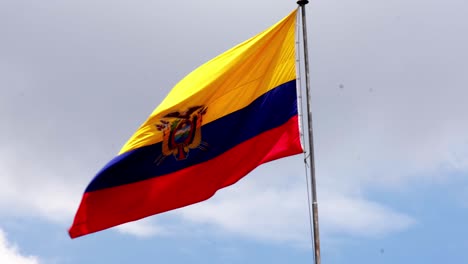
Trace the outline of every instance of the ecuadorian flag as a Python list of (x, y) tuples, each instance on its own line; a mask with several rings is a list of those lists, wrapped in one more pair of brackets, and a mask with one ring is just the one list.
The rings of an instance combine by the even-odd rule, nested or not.
[(95, 177), (86, 189), (69, 233), (72, 238), (81, 236), (155, 214), (182, 207), (208, 199), (218, 190), (236, 182), (262, 163), (302, 152), (299, 134), (297, 98), (296, 93), (295, 38), (296, 10), (269, 29), (229, 50), (199, 67), (180, 81), (122, 148), (118, 156), (109, 162)]

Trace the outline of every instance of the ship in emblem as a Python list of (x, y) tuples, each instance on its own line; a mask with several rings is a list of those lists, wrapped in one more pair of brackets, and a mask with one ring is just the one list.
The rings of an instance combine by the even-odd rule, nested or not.
[(197, 149), (206, 150), (209, 145), (201, 140), (201, 134), (202, 118), (208, 108), (204, 106), (194, 106), (183, 112), (178, 111), (167, 114), (155, 125), (157, 130), (161, 131), (163, 134), (162, 149), (162, 153), (155, 161), (158, 165), (168, 156), (173, 155), (176, 160), (184, 160), (188, 157), (190, 149)]

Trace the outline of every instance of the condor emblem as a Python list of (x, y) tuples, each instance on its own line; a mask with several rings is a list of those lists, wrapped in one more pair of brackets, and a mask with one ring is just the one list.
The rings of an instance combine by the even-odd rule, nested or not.
[(206, 142), (202, 142), (201, 137), (202, 116), (206, 113), (207, 107), (203, 106), (194, 106), (183, 112), (173, 112), (164, 116), (156, 126), (157, 130), (163, 132), (162, 153), (155, 161), (158, 165), (168, 156), (172, 154), (176, 160), (183, 160), (188, 157), (190, 149), (197, 149), (206, 150), (208, 145)]

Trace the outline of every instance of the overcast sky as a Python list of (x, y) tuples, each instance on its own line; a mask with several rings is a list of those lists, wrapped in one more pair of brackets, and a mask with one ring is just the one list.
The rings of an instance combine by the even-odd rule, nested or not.
[[(24, 264), (81, 263), (312, 263), (303, 157), (299, 155), (263, 165), (237, 184), (220, 191), (208, 201), (74, 240), (69, 239), (67, 231), (86, 185), (100, 168), (116, 155), (128, 138), (179, 80), (202, 63), (267, 28), (296, 8), (295, 1), (208, 1), (82, 0), (56, 1), (0, 0), (0, 263)], [(347, 1), (313, 1), (307, 6), (311, 80), (323, 263), (461, 263), (468, 258), (468, 232), (465, 224), (468, 217), (468, 34), (468, 2), (460, 0), (436, 1), (432, 0), (392, 1), (377, 0)]]

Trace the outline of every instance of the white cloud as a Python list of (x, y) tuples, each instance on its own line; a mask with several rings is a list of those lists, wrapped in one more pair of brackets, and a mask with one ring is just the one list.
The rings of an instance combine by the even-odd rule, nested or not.
[(0, 263), (11, 264), (38, 264), (40, 263), (39, 259), (35, 256), (25, 256), (19, 252), (19, 249), (14, 245), (10, 244), (3, 230), (1, 228), (0, 230)]
[[(462, 52), (468, 43), (463, 26), (466, 20), (465, 9), (426, 3), (418, 17), (405, 1), (368, 1), (364, 6), (333, 1), (313, 2), (315, 13), (309, 18), (312, 88), (315, 127), (320, 219), (324, 234), (376, 236), (403, 230), (418, 221), (395, 208), (390, 208), (374, 199), (366, 199), (366, 191), (385, 188), (390, 195), (419, 181), (434, 178), (450, 181), (447, 171), (467, 172), (468, 168), (468, 109), (466, 89), (468, 60)], [(0, 61), (0, 87), (0, 113), (3, 125), (0, 134), (0, 213), (19, 215), (29, 214), (69, 224), (88, 180), (112, 155), (175, 81), (219, 50), (243, 39), (238, 36), (266, 22), (256, 16), (243, 20), (249, 30), (237, 23), (222, 23), (223, 31), (234, 33), (206, 42), (202, 35), (209, 37), (221, 27), (209, 21), (214, 17), (197, 14), (194, 18), (188, 13), (182, 17), (197, 23), (175, 23), (170, 31), (165, 23), (153, 23), (155, 19), (164, 21), (173, 14), (162, 12), (163, 16), (150, 16), (119, 4), (109, 14), (106, 5), (87, 8), (80, 2), (79, 6), (59, 4), (38, 9), (24, 4), (17, 8), (32, 18), (26, 21), (13, 13), (0, 17), (9, 19), (7, 23), (0, 23), (0, 28), (8, 37), (1, 43), (4, 61)], [(291, 179), (290, 175), (303, 175), (303, 167), (299, 157), (265, 165), (240, 183), (221, 191), (209, 201), (179, 210), (174, 213), (190, 223), (211, 225), (218, 230), (258, 239), (280, 241), (300, 241), (308, 231), (305, 189), (302, 179)], [(140, 236), (160, 235), (166, 226), (140, 221), (117, 228), (123, 232)], [(161, 49), (161, 39), (178, 39), (167, 49)], [(432, 19), (444, 13), (451, 14), (443, 19)], [(225, 18), (239, 22), (238, 15)], [(279, 15), (285, 13), (279, 9), (273, 11)], [(213, 15), (223, 17), (222, 11)], [(107, 17), (99, 15), (106, 10)]]
[[(219, 231), (225, 231), (254, 239), (280, 241), (301, 241), (307, 233), (307, 207), (304, 207), (305, 196), (300, 197), (303, 192), (297, 192), (297, 189), (265, 189), (260, 185), (248, 187), (244, 186), (238, 186), (228, 189), (219, 192), (216, 197), (208, 201), (187, 207), (179, 211), (180, 215), (185, 219), (196, 223), (212, 225)], [(254, 191), (255, 187), (259, 188)]]
[(146, 218), (141, 220), (135, 221), (120, 225), (116, 227), (118, 231), (124, 234), (127, 234), (142, 238), (146, 238), (154, 236), (163, 235), (167, 234), (167, 233), (164, 229), (159, 226), (150, 218)]
[[(215, 197), (205, 202), (190, 206), (177, 211), (184, 219), (197, 223), (214, 226), (216, 230), (221, 230), (253, 239), (268, 241), (283, 242), (287, 241), (301, 244), (308, 243), (310, 233), (305, 182), (301, 173), (299, 159), (293, 158), (293, 160), (271, 163), (262, 167), (235, 185), (218, 192)], [(411, 217), (393, 210), (385, 206), (345, 192), (337, 192), (326, 187), (319, 197), (319, 212), (322, 234), (326, 236), (332, 235), (377, 236), (384, 235), (406, 229), (416, 222)], [(291, 162), (297, 163), (299, 168), (293, 169), (289, 172), (278, 172), (275, 167), (281, 167)]]
[(78, 205), (81, 189), (77, 183), (64, 177), (59, 176), (66, 175), (65, 172), (57, 174), (60, 169), (54, 168), (45, 168), (42, 164), (38, 163), (33, 160), (28, 161), (28, 166), (24, 165), (22, 159), (17, 157), (22, 153), (19, 151), (13, 151), (17, 153), (13, 157), (5, 155), (5, 152), (0, 152), (0, 213), (14, 215), (32, 215), (37, 216), (54, 221), (63, 222), (70, 220)]
[(360, 198), (347, 197), (341, 194), (334, 194), (332, 195), (324, 195), (320, 204), (320, 216), (321, 226), (325, 232), (335, 234), (346, 234), (356, 236), (380, 236), (395, 232), (399, 232), (408, 228), (417, 222), (409, 216), (392, 210), (380, 204)]

